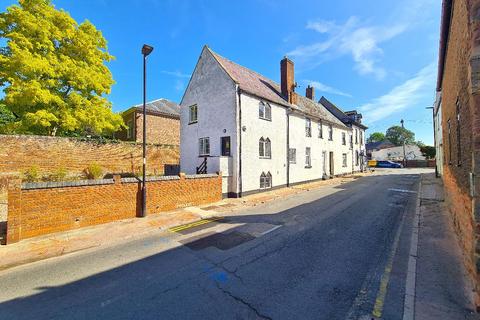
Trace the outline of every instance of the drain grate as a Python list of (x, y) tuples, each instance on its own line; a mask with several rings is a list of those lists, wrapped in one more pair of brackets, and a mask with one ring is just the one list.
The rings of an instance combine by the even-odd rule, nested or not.
[(187, 240), (181, 241), (181, 243), (193, 250), (198, 251), (210, 247), (215, 247), (221, 250), (225, 251), (238, 246), (244, 243), (255, 239), (255, 237), (247, 233), (237, 231), (233, 231), (229, 233), (214, 233), (205, 237), (192, 241)]

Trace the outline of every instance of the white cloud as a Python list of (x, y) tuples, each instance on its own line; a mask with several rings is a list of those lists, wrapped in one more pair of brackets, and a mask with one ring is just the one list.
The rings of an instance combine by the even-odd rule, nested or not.
[(301, 82), (303, 82), (308, 84), (312, 86), (319, 91), (347, 97), (351, 97), (353, 96), (349, 94), (335, 88), (329, 86), (317, 81), (305, 80)]
[(173, 76), (179, 78), (190, 78), (190, 75), (182, 73), (179, 71), (173, 71), (161, 70), (160, 72), (167, 75)]
[(355, 63), (355, 68), (360, 74), (365, 75), (372, 74), (381, 80), (385, 75), (385, 70), (376, 64), (383, 54), (383, 51), (379, 45), (383, 42), (387, 41), (404, 32), (407, 28), (407, 24), (401, 23), (390, 26), (363, 26), (356, 17), (350, 17), (343, 25), (339, 25), (332, 21), (321, 21), (309, 22), (306, 27), (319, 33), (327, 35), (327, 39), (319, 42), (304, 46), (299, 46), (287, 54), (294, 57), (307, 59), (324, 60), (329, 56), (351, 55)]
[(361, 106), (359, 108), (367, 122), (372, 123), (385, 118), (395, 113), (397, 113), (410, 107), (418, 107), (422, 100), (428, 96), (432, 92), (435, 83), (436, 69), (436, 63), (432, 63), (422, 69), (412, 78), (399, 85), (386, 94), (374, 99), (370, 102)]

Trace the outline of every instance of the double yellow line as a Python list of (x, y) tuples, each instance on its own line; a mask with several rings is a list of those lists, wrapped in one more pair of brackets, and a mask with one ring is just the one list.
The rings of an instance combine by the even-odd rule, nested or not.
[(183, 225), (182, 225), (168, 229), (171, 232), (177, 232), (195, 227), (213, 222), (222, 219), (222, 217), (212, 217), (214, 218), (204, 219), (200, 220), (195, 222)]

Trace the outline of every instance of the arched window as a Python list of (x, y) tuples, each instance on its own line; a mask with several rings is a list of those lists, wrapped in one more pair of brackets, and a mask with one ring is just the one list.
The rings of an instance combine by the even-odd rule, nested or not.
[(270, 159), (271, 157), (271, 142), (269, 138), (264, 139), (262, 136), (259, 141), (259, 157), (262, 158), (266, 158)]
[(267, 103), (262, 102), (264, 101), (260, 101), (259, 104), (259, 118), (262, 119), (267, 120), (271, 120), (271, 106)]
[(260, 177), (260, 188), (262, 189), (271, 188), (272, 186), (272, 176), (270, 172), (269, 171), (266, 175), (263, 171)]

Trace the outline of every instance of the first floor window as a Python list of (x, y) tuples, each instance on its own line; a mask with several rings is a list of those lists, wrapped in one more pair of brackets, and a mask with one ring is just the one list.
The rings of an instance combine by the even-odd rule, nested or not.
[(359, 164), (359, 154), (358, 150), (356, 151), (355, 152), (356, 159), (355, 162), (356, 166), (360, 165)]
[(289, 163), (295, 164), (296, 162), (296, 149), (294, 148), (290, 148), (289, 151)]
[(267, 103), (262, 102), (264, 101), (260, 101), (259, 106), (259, 118), (262, 119), (267, 120), (271, 120), (271, 106)]
[(266, 158), (270, 159), (271, 157), (271, 142), (269, 138), (264, 139), (262, 136), (259, 141), (259, 157), (262, 158)]
[(342, 161), (343, 159), (342, 165), (343, 167), (347, 167), (347, 155), (348, 154), (344, 153), (342, 155)]
[(199, 155), (202, 156), (208, 156), (210, 153), (210, 148), (209, 137), (199, 138)]
[(305, 127), (306, 137), (311, 137), (311, 120), (308, 118), (306, 118), (305, 121)]
[(329, 125), (328, 132), (329, 136), (329, 140), (333, 140), (333, 129), (332, 125)]
[(198, 109), (197, 105), (193, 105), (189, 107), (189, 123), (196, 123), (198, 120)]
[(311, 151), (310, 147), (306, 147), (305, 154), (305, 163), (306, 167), (311, 167)]
[(346, 136), (345, 132), (342, 132), (342, 145), (346, 145)]
[(318, 125), (318, 131), (319, 129), (318, 136), (319, 138), (323, 138), (323, 126), (321, 120)]
[(263, 171), (260, 177), (260, 188), (262, 189), (271, 188), (272, 186), (272, 176), (270, 172), (269, 173), (268, 171), (266, 175)]
[(355, 129), (355, 144), (358, 144), (358, 131), (359, 130)]
[(363, 145), (363, 131), (361, 131), (359, 132), (360, 136), (360, 144)]

